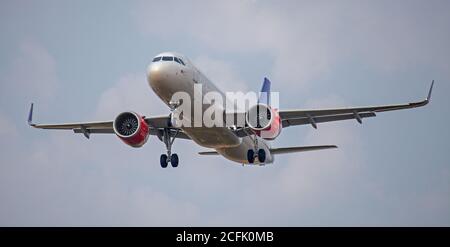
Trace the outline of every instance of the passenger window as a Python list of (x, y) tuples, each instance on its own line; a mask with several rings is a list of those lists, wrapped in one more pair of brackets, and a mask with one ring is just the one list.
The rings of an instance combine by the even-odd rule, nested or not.
[(173, 61), (173, 57), (163, 56), (162, 59), (164, 61)]
[(176, 57), (174, 57), (174, 59), (177, 63), (181, 64), (178, 58)]
[(156, 62), (161, 60), (161, 57), (155, 57), (153, 60), (153, 62)]

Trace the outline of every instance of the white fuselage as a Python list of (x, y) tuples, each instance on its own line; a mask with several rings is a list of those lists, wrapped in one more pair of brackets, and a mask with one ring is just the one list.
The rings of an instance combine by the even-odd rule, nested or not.
[[(209, 92), (218, 92), (225, 100), (225, 95), (183, 55), (170, 52), (160, 54), (155, 57), (176, 57), (181, 58), (185, 65), (174, 61), (157, 61), (153, 62), (148, 66), (147, 75), (147, 79), (149, 84), (152, 89), (164, 103), (170, 107), (170, 103), (173, 95), (177, 92), (185, 92), (194, 100), (194, 84), (201, 84), (202, 88), (202, 96)], [(247, 157), (247, 150), (255, 148), (253, 139), (249, 136), (241, 138), (236, 136), (229, 127), (205, 127), (202, 122), (202, 127), (181, 127), (184, 133), (200, 146), (214, 149), (220, 154), (226, 158), (233, 161), (244, 164), (248, 164)], [(273, 163), (273, 157), (270, 152), (270, 148), (265, 140), (256, 136), (259, 149), (264, 149), (266, 153), (266, 159), (264, 163)], [(202, 104), (201, 111), (192, 111), (191, 126), (194, 126), (194, 120), (197, 117), (202, 118), (204, 111), (210, 107), (215, 107), (208, 104)], [(259, 163), (256, 158), (255, 164)], [(194, 108), (192, 99), (192, 109)]]

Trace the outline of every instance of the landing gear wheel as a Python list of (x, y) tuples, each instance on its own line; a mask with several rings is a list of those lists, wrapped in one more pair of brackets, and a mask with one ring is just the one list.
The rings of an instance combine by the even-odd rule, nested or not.
[(259, 163), (264, 163), (266, 159), (266, 153), (264, 149), (259, 149), (258, 152), (258, 160), (261, 162)]
[(169, 162), (171, 163), (173, 167), (177, 167), (179, 163), (179, 160), (177, 154), (172, 154), (171, 151), (172, 145), (179, 132), (178, 128), (175, 133), (175, 134), (172, 135), (169, 128), (165, 128), (159, 136), (161, 141), (165, 144), (166, 148), (167, 154), (165, 154), (161, 155), (160, 162), (162, 168), (166, 168), (167, 167)]
[(162, 168), (166, 168), (168, 165), (168, 158), (167, 160), (168, 156), (166, 154), (162, 154), (160, 157), (160, 164)]
[(171, 156), (171, 160), (170, 161), (173, 168), (178, 167), (179, 159), (177, 154), (172, 154)]
[(255, 159), (254, 152), (251, 148), (249, 151), (248, 149), (247, 155), (247, 159), (250, 164), (253, 164)]

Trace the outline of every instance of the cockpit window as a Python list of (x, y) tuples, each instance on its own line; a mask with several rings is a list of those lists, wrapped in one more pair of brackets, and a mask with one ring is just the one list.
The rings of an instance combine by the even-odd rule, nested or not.
[(160, 56), (156, 57), (152, 60), (153, 62), (164, 61), (174, 61), (185, 66), (185, 64), (181, 58), (169, 56)]

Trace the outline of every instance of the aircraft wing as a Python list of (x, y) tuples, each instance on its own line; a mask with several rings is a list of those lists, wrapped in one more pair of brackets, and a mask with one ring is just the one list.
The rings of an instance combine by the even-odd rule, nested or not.
[[(33, 112), (33, 108), (34, 104), (32, 102), (30, 109), (28, 120), (28, 124), (34, 128), (45, 129), (68, 130), (72, 130), (76, 133), (82, 133), (87, 138), (89, 138), (90, 134), (114, 134), (113, 125), (113, 120), (107, 121), (83, 122), (70, 123), (52, 124), (36, 124), (32, 122)], [(170, 134), (174, 136), (178, 129), (178, 133), (177, 138), (190, 139), (181, 129), (174, 128), (169, 125), (170, 120), (170, 116), (157, 116), (153, 117), (146, 117), (145, 120), (148, 124), (150, 129), (150, 135), (155, 135), (160, 138), (162, 135), (162, 129), (166, 128), (170, 129)]]
[(310, 124), (315, 128), (317, 128), (317, 123), (350, 119), (356, 119), (360, 123), (362, 123), (362, 118), (373, 117), (379, 112), (398, 110), (420, 107), (429, 103), (431, 96), (434, 80), (433, 80), (430, 87), (427, 98), (424, 100), (410, 103), (402, 104), (385, 105), (379, 106), (356, 107), (342, 108), (320, 109), (296, 110), (280, 110), (279, 112), (283, 127), (289, 127), (287, 126)]
[[(287, 110), (278, 110), (281, 119), (283, 128), (291, 126), (310, 124), (312, 127), (317, 128), (317, 123), (355, 119), (360, 123), (362, 123), (362, 118), (375, 117), (377, 112), (381, 112), (413, 108), (424, 106), (430, 102), (434, 81), (433, 79), (430, 87), (427, 98), (421, 101), (414, 102), (403, 104), (384, 105), (378, 106), (356, 107), (341, 108), (319, 109), (309, 109)], [(250, 127), (246, 126), (235, 129), (234, 132), (237, 136), (242, 137), (254, 134)], [(226, 117), (232, 117), (235, 119), (239, 118), (244, 119), (245, 117), (245, 112), (239, 112), (237, 113), (227, 113)]]

